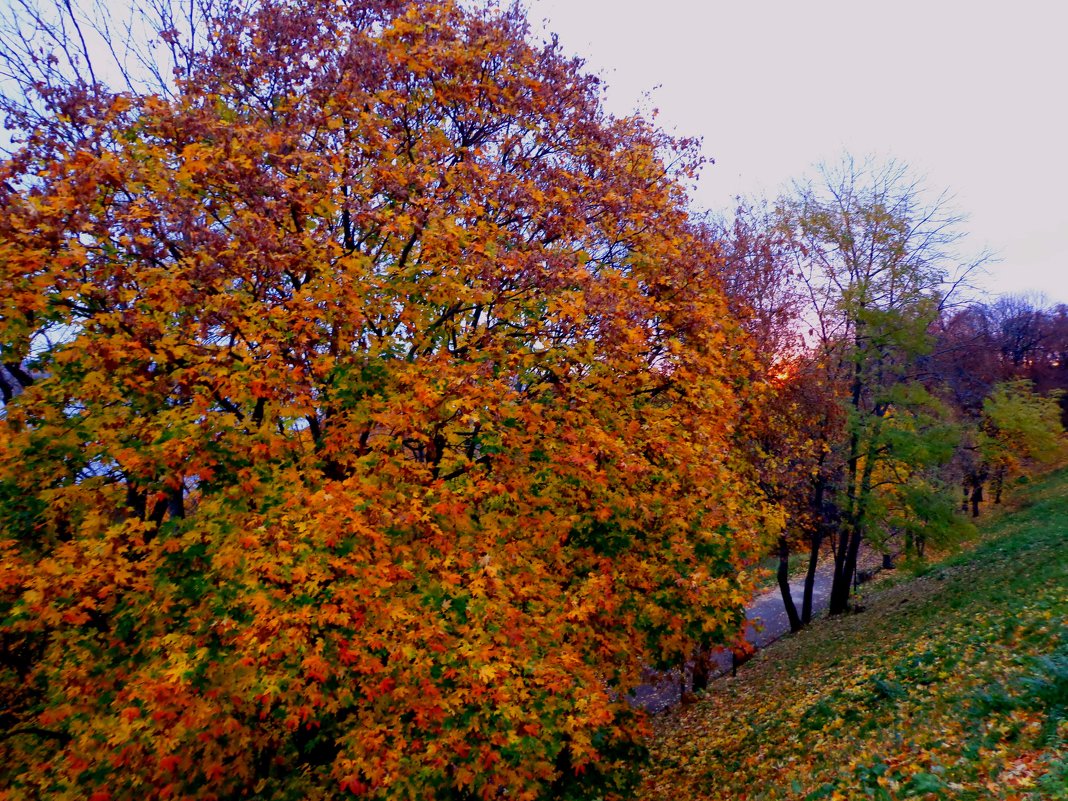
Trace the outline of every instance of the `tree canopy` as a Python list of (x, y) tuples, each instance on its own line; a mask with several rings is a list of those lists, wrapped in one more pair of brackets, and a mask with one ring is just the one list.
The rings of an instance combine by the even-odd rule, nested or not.
[(532, 45), (521, 13), (468, 10), (454, 3), (264, 2), (209, 18), (210, 49), (192, 54), (170, 93), (114, 91), (88, 81), (44, 86), (14, 156), (0, 166), (0, 344), (6, 389), (0, 427), (0, 693), (5, 699), (4, 773), (18, 798), (263, 797), (571, 797), (622, 790), (642, 728), (624, 698), (644, 667), (678, 661), (701, 643), (733, 636), (748, 591), (738, 569), (757, 554), (759, 497), (732, 468), (733, 419), (749, 372), (746, 346), (717, 288), (713, 244), (689, 218), (682, 184), (699, 164), (692, 142), (673, 140), (640, 118), (611, 118), (600, 107), (598, 83), (553, 43)]

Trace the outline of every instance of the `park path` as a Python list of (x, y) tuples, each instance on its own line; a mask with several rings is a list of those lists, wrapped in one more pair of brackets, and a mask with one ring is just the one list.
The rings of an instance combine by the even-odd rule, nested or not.
[[(778, 585), (754, 598), (746, 610), (746, 640), (757, 650), (764, 648), (790, 632), (789, 621)], [(653, 713), (662, 711), (680, 702), (682, 673), (679, 669), (660, 673), (649, 670), (647, 681), (638, 687), (630, 697), (631, 703)], [(825, 559), (817, 568), (813, 589), (813, 617), (827, 608), (833, 576), (833, 562)], [(714, 662), (719, 669), (712, 675), (721, 676), (731, 671), (732, 667), (731, 651), (723, 649), (714, 654)], [(804, 581), (800, 578), (790, 584), (791, 592), (800, 613)]]

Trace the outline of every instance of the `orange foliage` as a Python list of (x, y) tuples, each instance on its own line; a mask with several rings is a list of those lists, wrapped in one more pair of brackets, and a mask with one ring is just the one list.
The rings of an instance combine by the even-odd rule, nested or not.
[(219, 55), (202, 59), (171, 99), (71, 88), (51, 122), (32, 131), (20, 152), (0, 169), (0, 346), (3, 358), (31, 376), (0, 418), (0, 639), (0, 688), (8, 734), (0, 743), (4, 774), (16, 797), (489, 797), (530, 798), (626, 790), (615, 772), (632, 758), (644, 730), (623, 698), (643, 668), (684, 658), (696, 641), (729, 639), (747, 594), (737, 569), (757, 551), (753, 490), (732, 471), (730, 445), (748, 358), (715, 285), (713, 248), (689, 221), (679, 182), (697, 165), (692, 143), (672, 140), (638, 118), (611, 119), (599, 107), (597, 83), (552, 46), (530, 46), (517, 13), (465, 12), (452, 3), (346, 3), (311, 0), (218, 20)]

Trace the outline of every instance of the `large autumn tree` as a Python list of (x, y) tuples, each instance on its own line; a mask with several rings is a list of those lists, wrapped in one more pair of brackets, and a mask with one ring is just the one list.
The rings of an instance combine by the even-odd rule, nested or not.
[(611, 118), (599, 106), (599, 84), (553, 44), (532, 45), (521, 13), (468, 11), (453, 3), (280, 1), (198, 18), (206, 47), (182, 52), (184, 65), (166, 91), (113, 91), (90, 76), (35, 81), (7, 110), (21, 127), (13, 156), (0, 166), (0, 350), (5, 390), (0, 421), (0, 757), (5, 785), (16, 798), (572, 797), (622, 792), (643, 728), (624, 699), (645, 665), (667, 664), (735, 632), (747, 591), (737, 569), (756, 552), (757, 497), (732, 469), (732, 422), (749, 368), (743, 342), (717, 289), (715, 249), (688, 217), (682, 184), (698, 165), (693, 143), (671, 139), (639, 118)]
[[(777, 210), (765, 201), (741, 199), (730, 220), (714, 223), (714, 234), (722, 257), (722, 284), (732, 311), (749, 335), (755, 354), (750, 401), (738, 431), (738, 449), (764, 497), (778, 508), (782, 520), (768, 529), (777, 535), (775, 544), (778, 557), (777, 581), (791, 628), (794, 632), (811, 622), (817, 563), (823, 542), (830, 532), (823, 514), (829, 474), (834, 473), (831, 443), (840, 432), (842, 416), (820, 355), (805, 347), (803, 319), (808, 309), (806, 288), (797, 269), (795, 249), (788, 228), (782, 225)], [(810, 554), (800, 606), (792, 597), (789, 579), (790, 553), (802, 548)]]

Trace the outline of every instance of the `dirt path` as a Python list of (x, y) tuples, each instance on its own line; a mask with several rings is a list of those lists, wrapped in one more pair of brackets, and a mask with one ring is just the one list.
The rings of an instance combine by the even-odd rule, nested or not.
[[(755, 598), (747, 608), (746, 640), (756, 649), (762, 649), (790, 632), (789, 622), (780, 591), (777, 586)], [(676, 670), (660, 673), (649, 671), (647, 682), (639, 686), (631, 696), (631, 703), (653, 713), (659, 712), (678, 703), (682, 693), (682, 671)], [(825, 610), (828, 605), (833, 574), (833, 563), (825, 560), (817, 569), (813, 589), (813, 616)], [(719, 670), (715, 675), (724, 675), (732, 669), (732, 657), (729, 650), (721, 650), (713, 658)], [(791, 583), (791, 592), (800, 613), (804, 581), (800, 579)]]

